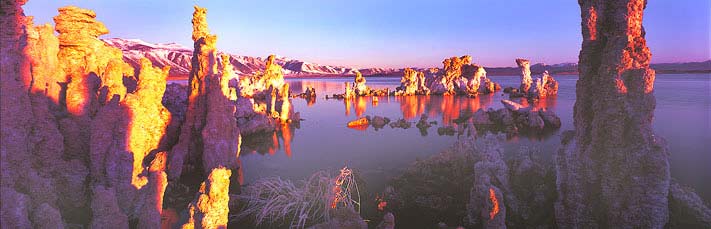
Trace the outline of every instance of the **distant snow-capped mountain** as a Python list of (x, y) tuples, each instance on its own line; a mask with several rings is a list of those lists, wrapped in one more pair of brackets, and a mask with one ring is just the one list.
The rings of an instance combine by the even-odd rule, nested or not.
[[(140, 58), (145, 57), (152, 61), (153, 65), (159, 67), (170, 66), (170, 76), (188, 76), (191, 68), (192, 49), (175, 43), (163, 44), (155, 44), (136, 39), (111, 38), (102, 40), (107, 44), (122, 50), (125, 61), (135, 67), (139, 65)], [(357, 69), (347, 67), (337, 66), (321, 65), (277, 56), (274, 61), (283, 67), (285, 76), (332, 76), (353, 75)], [(234, 67), (238, 74), (251, 74), (265, 69), (266, 63), (266, 58), (235, 55), (230, 53), (219, 52), (219, 54), (227, 54), (230, 58), (230, 62)], [(398, 71), (394, 69), (368, 68), (370, 69), (359, 69), (365, 75), (386, 74)]]
[[(111, 38), (102, 40), (107, 44), (122, 50), (125, 61), (138, 68), (140, 57), (147, 57), (154, 65), (159, 67), (170, 66), (170, 76), (177, 77), (188, 76), (191, 68), (192, 49), (175, 43), (163, 44), (155, 44), (136, 39)], [(277, 56), (274, 61), (282, 66), (285, 76), (336, 76), (355, 75), (356, 68), (315, 64), (293, 59)], [(667, 63), (651, 64), (651, 67), (659, 73), (711, 73), (711, 60), (702, 62), (676, 63)], [(244, 75), (264, 70), (266, 65), (266, 58), (234, 55), (226, 53), (230, 56), (230, 62), (234, 67), (237, 73)], [(564, 63), (549, 65), (538, 63), (531, 65), (531, 72), (536, 75), (546, 70), (553, 74), (577, 74), (577, 63)], [(366, 76), (401, 76), (404, 69), (382, 68), (356, 69)], [(486, 67), (487, 75), (504, 75), (515, 76), (520, 74), (518, 67)]]

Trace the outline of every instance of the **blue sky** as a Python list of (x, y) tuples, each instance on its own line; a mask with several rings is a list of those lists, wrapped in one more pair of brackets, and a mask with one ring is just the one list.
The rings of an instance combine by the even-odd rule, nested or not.
[[(474, 61), (489, 67), (515, 66), (514, 58), (521, 57), (529, 58), (535, 63), (541, 62), (550, 64), (566, 62), (576, 62), (581, 43), (579, 6), (575, 0), (521, 1), (516, 0), (398, 1), (372, 0), (350, 1), (327, 0), (259, 1), (159, 1), (133, 0), (113, 1), (91, 0), (30, 0), (24, 7), (26, 15), (35, 16), (35, 23), (53, 23), (52, 18), (57, 15), (57, 7), (73, 5), (94, 10), (99, 20), (106, 24), (111, 32), (103, 37), (138, 38), (149, 42), (160, 43), (176, 42), (191, 47), (191, 18), (194, 4), (208, 8), (208, 21), (211, 32), (218, 35), (218, 48), (234, 54), (264, 57), (271, 53), (316, 63), (358, 67), (437, 67), (445, 57), (468, 54), (473, 56)], [(670, 62), (702, 61), (710, 59), (710, 0), (650, 0), (645, 13), (645, 24), (648, 44), (653, 51), (653, 63)]]

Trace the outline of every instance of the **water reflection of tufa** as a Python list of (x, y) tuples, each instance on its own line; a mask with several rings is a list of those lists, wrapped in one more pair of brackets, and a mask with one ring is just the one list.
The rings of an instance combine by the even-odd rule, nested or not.
[[(494, 95), (489, 94), (476, 97), (456, 96), (397, 96), (393, 98), (399, 103), (403, 118), (392, 121), (390, 117), (371, 116), (363, 116), (367, 106), (368, 97), (357, 97), (343, 100), (346, 112), (346, 116), (350, 116), (351, 107), (355, 107), (356, 117), (362, 117), (352, 121), (347, 126), (352, 129), (364, 131), (371, 125), (376, 131), (388, 124), (392, 128), (409, 129), (414, 122), (423, 137), (429, 135), (428, 128), (439, 123), (428, 121), (429, 117), (441, 116), (441, 126), (437, 128), (438, 135), (461, 136), (481, 135), (488, 132), (503, 133), (511, 140), (517, 140), (519, 136), (524, 136), (532, 140), (543, 140), (553, 135), (561, 126), (560, 118), (547, 106), (555, 106), (555, 98), (550, 98), (533, 101), (529, 101), (525, 99), (517, 99), (520, 103), (504, 99), (502, 103), (506, 108), (495, 109), (491, 108)], [(414, 120), (419, 117), (418, 121)]]
[(242, 154), (247, 153), (254, 153), (274, 155), (279, 149), (283, 149), (285, 153), (290, 158), (292, 154), (291, 147), (295, 130), (300, 128), (300, 124), (296, 123), (294, 125), (282, 124), (273, 132), (261, 132), (242, 136), (242, 142), (241, 149)]

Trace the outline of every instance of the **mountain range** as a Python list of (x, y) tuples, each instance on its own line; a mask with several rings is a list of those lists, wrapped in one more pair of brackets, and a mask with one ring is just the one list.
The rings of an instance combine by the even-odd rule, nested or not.
[[(109, 38), (102, 40), (107, 44), (122, 50), (125, 61), (135, 67), (139, 65), (140, 58), (145, 57), (152, 61), (153, 65), (159, 67), (170, 66), (170, 77), (179, 78), (188, 76), (191, 68), (192, 48), (186, 47), (176, 43), (160, 44), (151, 43), (136, 39)], [(356, 70), (361, 72), (365, 76), (401, 76), (404, 69), (384, 68), (365, 68), (359, 69), (341, 66), (322, 65), (285, 57), (277, 56), (274, 61), (283, 68), (286, 77), (298, 77), (317, 76), (321, 77), (354, 75)], [(711, 60), (701, 62), (675, 63), (666, 63), (652, 64), (652, 68), (659, 73), (711, 73)], [(227, 54), (237, 73), (242, 75), (251, 74), (266, 68), (266, 58), (235, 55), (223, 52), (217, 54)], [(531, 66), (531, 72), (538, 75), (546, 69), (552, 74), (577, 74), (577, 63), (566, 63), (549, 65), (538, 63)], [(516, 67), (486, 67), (487, 75), (518, 75), (521, 71)]]

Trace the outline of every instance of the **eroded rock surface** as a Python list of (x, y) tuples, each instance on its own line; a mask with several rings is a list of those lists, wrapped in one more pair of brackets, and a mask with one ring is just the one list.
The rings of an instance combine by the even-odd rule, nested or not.
[(551, 96), (556, 96), (558, 91), (558, 82), (545, 70), (540, 77), (532, 78), (530, 68), (530, 61), (526, 59), (516, 59), (516, 62), (521, 71), (521, 83), (518, 89), (508, 89), (506, 93), (510, 93), (510, 97), (526, 97), (532, 99), (542, 99)]
[[(168, 172), (170, 179), (178, 179), (184, 170), (191, 172), (190, 168), (195, 168), (195, 163), (201, 162), (204, 174), (219, 166), (225, 166), (229, 168), (236, 168), (236, 158), (239, 153), (239, 143), (240, 135), (235, 116), (235, 106), (230, 100), (229, 80), (233, 79), (231, 65), (223, 64), (222, 74), (218, 73), (217, 67), (216, 44), (217, 37), (209, 33), (206, 18), (207, 10), (196, 6), (193, 15), (193, 40), (195, 44), (191, 74), (189, 79), (188, 106), (177, 145), (173, 147)], [(274, 69), (267, 68), (267, 72), (274, 71)], [(223, 62), (229, 57), (222, 56)], [(268, 83), (271, 79), (265, 79)], [(268, 63), (268, 67), (273, 65)]]
[[(117, 95), (98, 112), (92, 122), (90, 155), (92, 182), (94, 186), (105, 186), (108, 192), (112, 192), (124, 215), (131, 219), (139, 219), (138, 223), (142, 225), (152, 221), (160, 220), (160, 214), (154, 214), (144, 215), (144, 205), (152, 203), (155, 207), (157, 199), (162, 205), (162, 199), (167, 181), (163, 180), (164, 174), (159, 178), (153, 172), (145, 170), (144, 159), (160, 150), (170, 118), (170, 113), (162, 104), (162, 99), (165, 89), (169, 68), (160, 69), (153, 67), (149, 60), (143, 58), (139, 72), (139, 79), (135, 92), (127, 94), (124, 100), (119, 103)], [(160, 154), (159, 160), (164, 161), (165, 154)], [(110, 200), (100, 200), (103, 205)], [(94, 217), (112, 217), (110, 216), (98, 216), (96, 212)]]
[(430, 74), (426, 80), (427, 86), (433, 94), (446, 95), (459, 94), (464, 95), (475, 96), (478, 94), (485, 94), (492, 93), (501, 89), (500, 85), (496, 84), (486, 77), (486, 72), (484, 68), (476, 64), (471, 64), (471, 56), (466, 55), (461, 57), (451, 57), (443, 61), (443, 70), (431, 69)]
[(215, 168), (210, 172), (206, 181), (201, 184), (200, 190), (194, 201), (189, 206), (189, 218), (187, 223), (183, 225), (183, 228), (226, 228), (228, 220), (229, 206), (229, 191), (231, 170), (224, 168)]
[(654, 86), (655, 73), (649, 66), (651, 54), (646, 44), (642, 21), (646, 0), (625, 0), (603, 1), (581, 0), (579, 4), (581, 9), (583, 42), (579, 57), (579, 77), (576, 87), (576, 102), (574, 106), (574, 116), (575, 132), (573, 137), (562, 137), (563, 145), (556, 155), (557, 187), (559, 198), (555, 205), (557, 226), (565, 228), (580, 227), (622, 227), (663, 228), (669, 220), (669, 207), (668, 200), (670, 183), (669, 156), (664, 140), (654, 134), (651, 126), (655, 109)]
[(430, 91), (425, 84), (425, 73), (420, 71), (415, 70), (410, 68), (406, 68), (403, 73), (403, 77), (401, 79), (401, 85), (394, 90), (394, 95), (399, 96), (422, 95), (429, 95)]
[(234, 73), (231, 65), (226, 63), (227, 56), (223, 56), (223, 67), (221, 75), (208, 78), (208, 108), (205, 127), (202, 131), (203, 147), (202, 159), (205, 173), (213, 169), (221, 166), (233, 169), (238, 168), (237, 161), (240, 150), (239, 148), (241, 139), (240, 132), (237, 126), (237, 121), (235, 117), (235, 105), (229, 98), (229, 92), (228, 83)]
[(533, 82), (533, 80), (531, 76), (530, 65), (530, 61), (526, 59), (517, 59), (515, 60), (517, 65), (521, 71), (521, 83), (519, 87), (519, 90), (523, 92), (528, 92), (530, 89)]
[(367, 95), (370, 93), (370, 89), (366, 86), (366, 80), (360, 72), (356, 71), (355, 74), (354, 81), (353, 90), (356, 95), (363, 96)]

